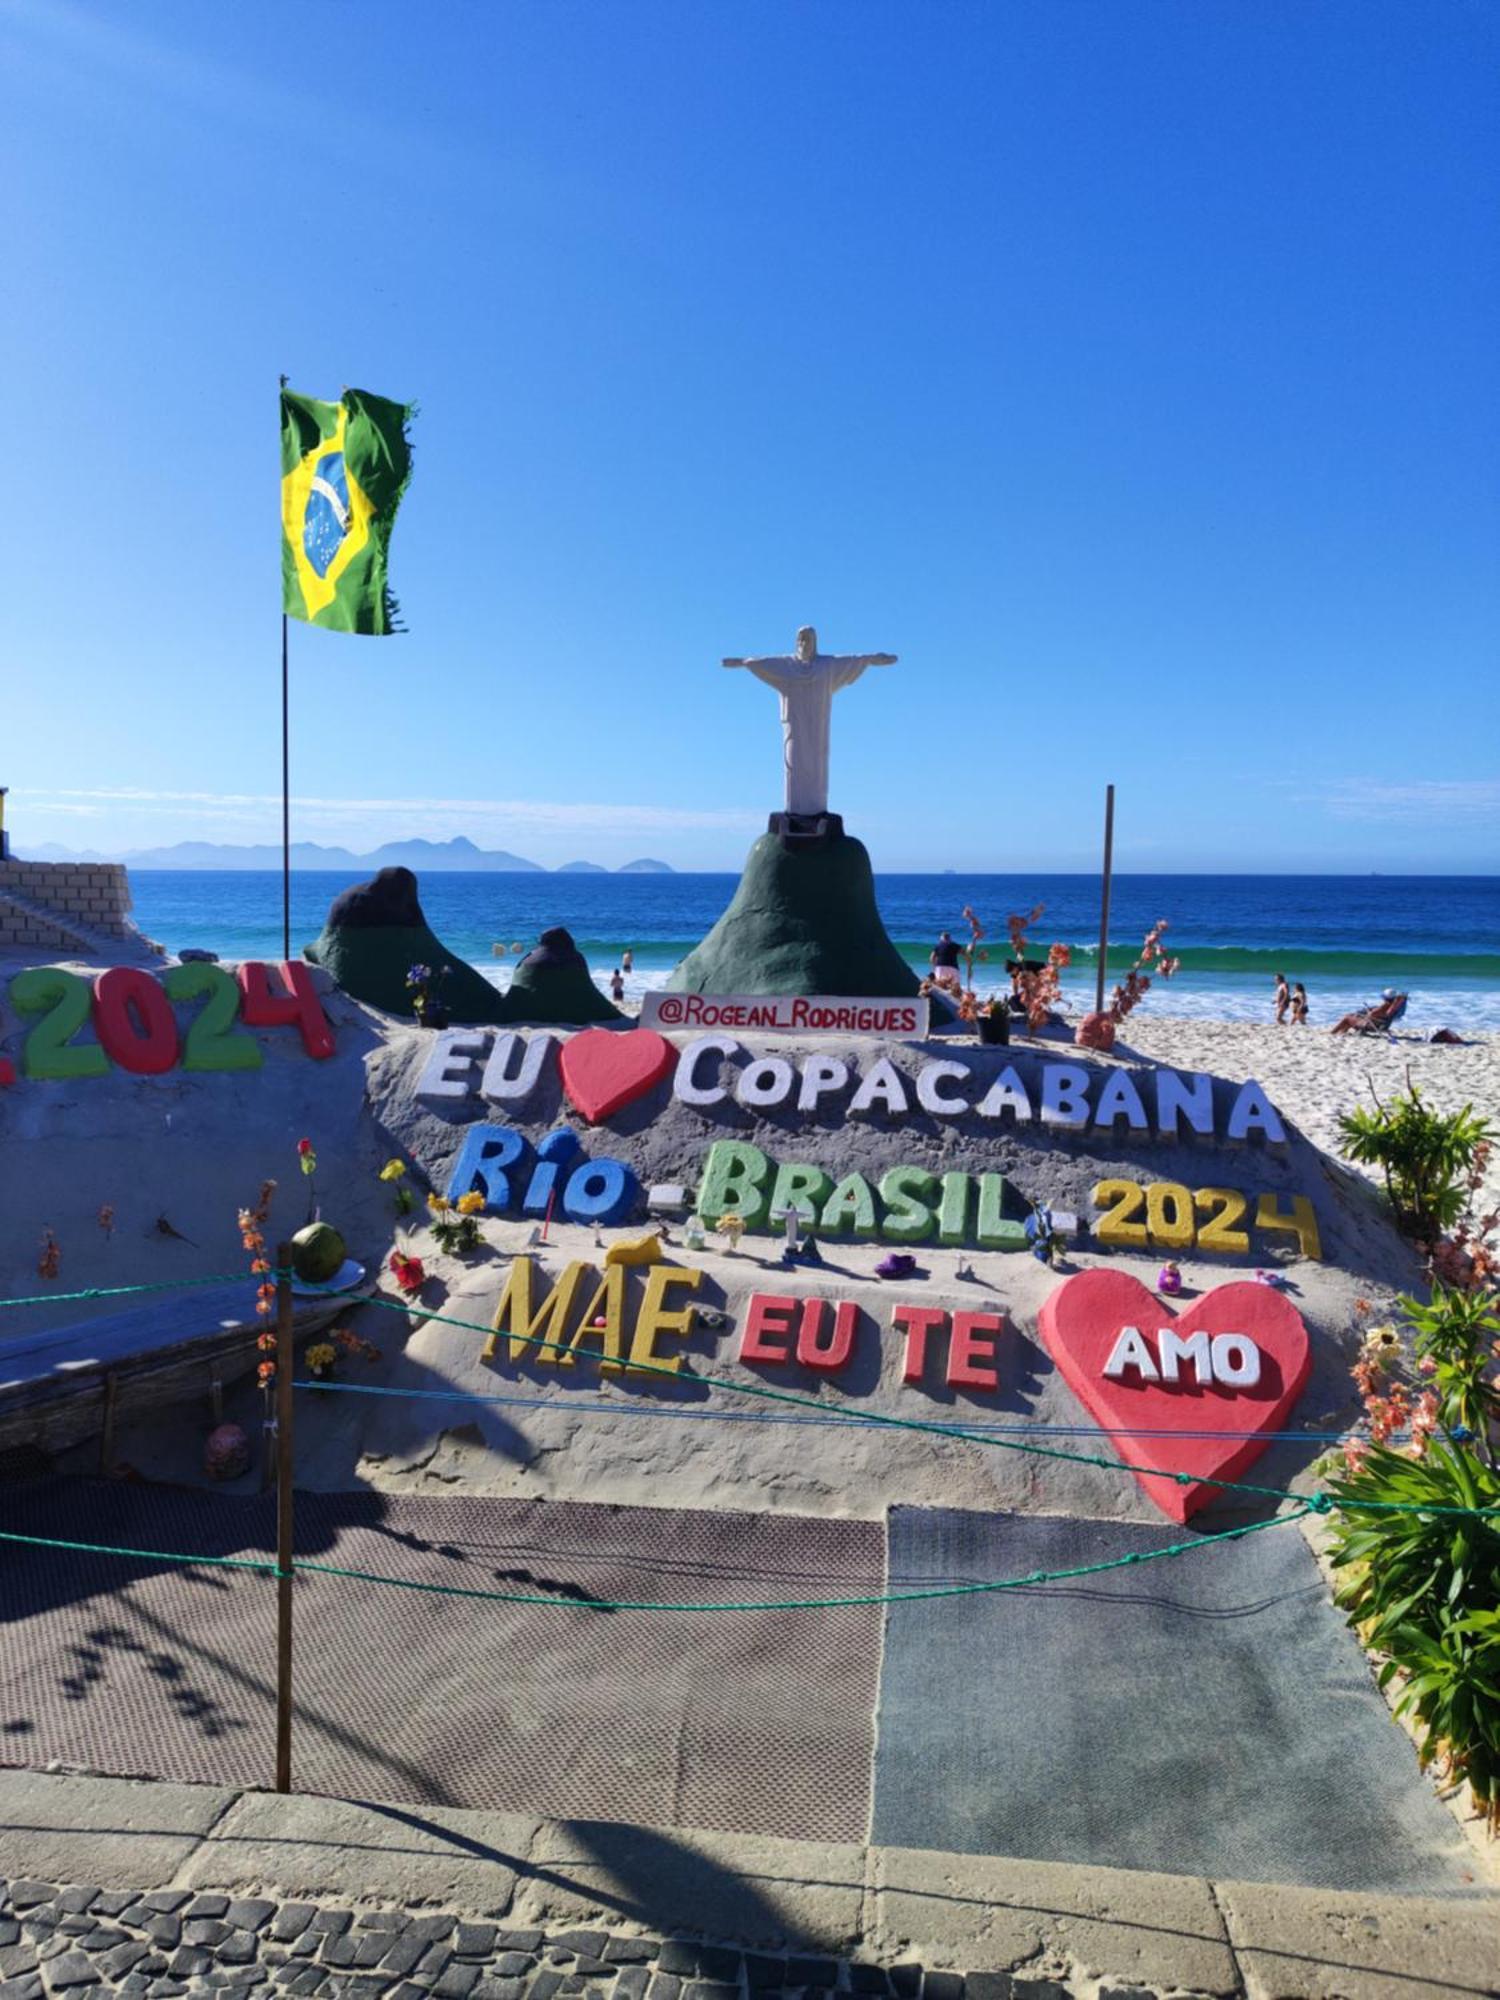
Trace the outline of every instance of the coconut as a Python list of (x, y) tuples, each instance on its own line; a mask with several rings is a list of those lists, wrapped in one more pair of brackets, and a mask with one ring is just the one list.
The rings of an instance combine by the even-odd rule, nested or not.
[(347, 1253), (344, 1238), (331, 1224), (316, 1221), (299, 1230), (291, 1239), (292, 1266), (297, 1277), (307, 1284), (326, 1284), (332, 1280), (345, 1262)]

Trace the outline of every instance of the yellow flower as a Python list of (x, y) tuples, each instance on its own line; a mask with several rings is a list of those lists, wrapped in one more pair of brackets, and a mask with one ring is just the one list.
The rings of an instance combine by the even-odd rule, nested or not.
[(306, 1359), (309, 1366), (316, 1370), (331, 1366), (336, 1360), (336, 1351), (332, 1344), (327, 1342), (318, 1342), (306, 1349)]
[(447, 1214), (451, 1209), (452, 1205), (446, 1196), (434, 1193), (430, 1193), (427, 1197), (427, 1205), (430, 1212), (435, 1216)]
[(485, 1207), (485, 1196), (477, 1190), (471, 1190), (459, 1198), (456, 1205), (459, 1213), (467, 1216), (480, 1213)]
[(402, 1179), (406, 1172), (406, 1164), (398, 1158), (393, 1158), (386, 1163), (379, 1173), (379, 1179), (383, 1182), (391, 1183)]
[(1369, 1330), (1362, 1344), (1364, 1351), (1372, 1355), (1388, 1354), (1398, 1351), (1400, 1347), (1400, 1339), (1393, 1325), (1386, 1323), (1374, 1327)]

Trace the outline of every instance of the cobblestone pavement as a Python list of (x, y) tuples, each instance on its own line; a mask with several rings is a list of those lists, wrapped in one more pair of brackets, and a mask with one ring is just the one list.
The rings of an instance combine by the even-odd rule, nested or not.
[(204, 1992), (268, 2000), (285, 1994), (326, 2000), (573, 2000), (769, 2000), (788, 1993), (815, 2000), (840, 1993), (898, 2000), (1070, 2000), (1076, 1992), (1097, 2000), (1155, 2000), (1149, 1988), (1091, 1981), (1076, 1988), (1064, 1974), (928, 1971), (915, 1962), (880, 1966), (821, 1956), (764, 1955), (734, 1947), (578, 1928), (552, 1933), (436, 1913), (345, 1907), (187, 1891), (128, 1892), (20, 1879), (0, 1885), (0, 2000), (89, 2000), (111, 1992), (153, 2000)]

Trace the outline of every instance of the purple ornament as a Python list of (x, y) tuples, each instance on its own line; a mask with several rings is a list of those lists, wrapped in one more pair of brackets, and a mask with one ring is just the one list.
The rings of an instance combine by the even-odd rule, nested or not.
[(226, 1480), (240, 1476), (248, 1469), (250, 1461), (250, 1446), (245, 1432), (238, 1424), (227, 1422), (220, 1425), (209, 1434), (204, 1447), (204, 1471), (211, 1479)]

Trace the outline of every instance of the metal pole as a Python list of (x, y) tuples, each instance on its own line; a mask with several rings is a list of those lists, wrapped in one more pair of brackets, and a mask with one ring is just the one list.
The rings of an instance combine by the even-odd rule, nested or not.
[(286, 1242), (277, 1248), (277, 1334), (276, 1357), (277, 1454), (277, 1648), (276, 1671), (276, 1791), (285, 1794), (291, 1791), (293, 1549), (294, 1545), (293, 1479), (293, 1302), (290, 1284), (291, 1248)]
[(290, 961), (290, 847), (289, 824), (289, 688), (288, 665), (288, 618), (284, 611), (282, 621), (281, 669), (283, 885), (283, 961)]
[(1103, 1012), (1106, 978), (1111, 891), (1113, 832), (1115, 786), (1109, 783), (1106, 793), (1101, 923), (1097, 968), (1096, 1011)]

